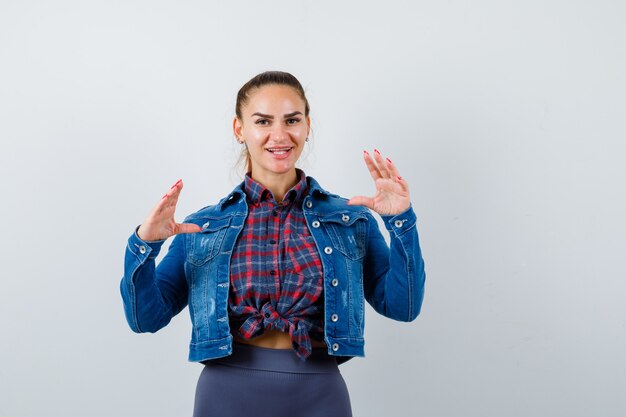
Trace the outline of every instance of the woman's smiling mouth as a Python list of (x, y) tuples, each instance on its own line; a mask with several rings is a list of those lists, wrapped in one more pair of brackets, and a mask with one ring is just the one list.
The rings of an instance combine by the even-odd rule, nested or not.
[(294, 147), (275, 147), (273, 148), (266, 148), (266, 152), (267, 151), (271, 153), (276, 157), (288, 155), (293, 148)]

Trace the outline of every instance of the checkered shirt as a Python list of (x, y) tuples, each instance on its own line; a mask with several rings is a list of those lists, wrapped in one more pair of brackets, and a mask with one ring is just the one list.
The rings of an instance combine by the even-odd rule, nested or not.
[(308, 191), (308, 186), (304, 172), (298, 168), (299, 182), (286, 193), (282, 202), (278, 204), (270, 190), (246, 175), (244, 186), (249, 209), (249, 213), (232, 253), (230, 271), (229, 313), (231, 326), (239, 326), (238, 332), (244, 339), (250, 339), (263, 333), (265, 329), (274, 329), (289, 333), (296, 355), (304, 360), (311, 354), (311, 338), (323, 341), (323, 271), (321, 261), (313, 238), (309, 231), (302, 209), (302, 202)]

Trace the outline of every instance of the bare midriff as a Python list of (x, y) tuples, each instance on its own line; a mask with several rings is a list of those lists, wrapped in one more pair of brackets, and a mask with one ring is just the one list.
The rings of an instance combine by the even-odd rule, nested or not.
[[(231, 333), (235, 342), (273, 349), (292, 349), (293, 347), (290, 335), (287, 333), (276, 330), (265, 330), (263, 334), (250, 339), (245, 339), (240, 336), (233, 330)], [(322, 341), (311, 339), (311, 345), (313, 348), (318, 347), (326, 347), (326, 343)]]

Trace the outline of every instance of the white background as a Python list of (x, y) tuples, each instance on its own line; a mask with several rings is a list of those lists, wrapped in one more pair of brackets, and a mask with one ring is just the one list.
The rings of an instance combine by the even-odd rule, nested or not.
[(260, 71), (275, 69), (293, 72), (305, 86), (311, 104), (314, 134), (302, 168), (329, 190), (347, 197), (373, 193), (372, 182), (361, 158), (363, 149), (379, 149), (393, 160), (410, 185), (427, 271), (426, 295), (421, 316), (413, 323), (398, 323), (366, 311), (366, 358), (356, 358), (340, 367), (349, 387), (355, 417), (384, 416), (623, 416), (626, 412), (626, 312), (625, 135), (626, 105), (626, 7), (622, 1), (346, 1), (0, 1), (0, 165), (2, 238), (0, 245), (0, 416), (190, 416), (200, 365), (186, 362), (190, 328), (187, 309), (158, 334), (133, 334), (125, 322), (119, 290), (126, 239), (167, 189), (180, 177), (186, 182), (177, 213), (178, 219), (226, 195), (242, 178), (234, 167), (238, 148), (230, 129), (238, 87)]

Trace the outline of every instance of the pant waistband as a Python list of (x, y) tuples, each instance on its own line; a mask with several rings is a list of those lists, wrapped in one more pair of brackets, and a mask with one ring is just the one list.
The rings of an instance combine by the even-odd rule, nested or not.
[(335, 357), (328, 354), (326, 348), (314, 348), (310, 356), (305, 361), (299, 358), (293, 349), (275, 349), (233, 342), (233, 351), (231, 355), (201, 362), (208, 366), (215, 364), (258, 370), (281, 372), (304, 373), (339, 373), (338, 365)]

